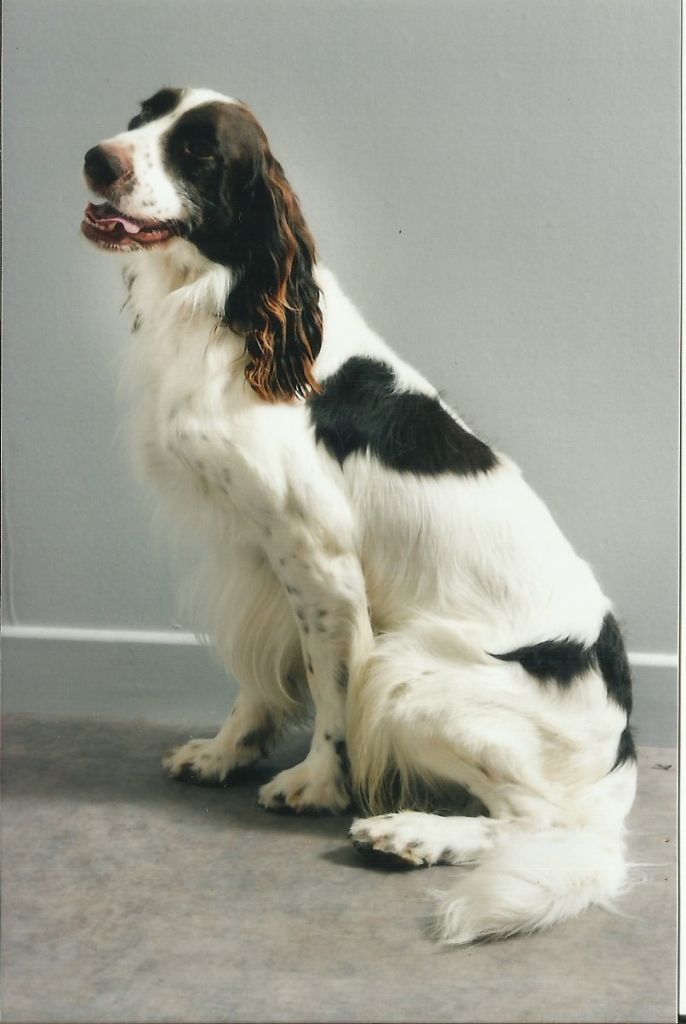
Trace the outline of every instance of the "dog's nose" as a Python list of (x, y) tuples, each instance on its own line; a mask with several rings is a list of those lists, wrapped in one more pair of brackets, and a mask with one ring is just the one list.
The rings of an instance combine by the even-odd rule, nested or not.
[(124, 172), (125, 168), (119, 156), (100, 144), (91, 148), (86, 154), (84, 160), (84, 173), (89, 183), (95, 190), (107, 188), (120, 178)]

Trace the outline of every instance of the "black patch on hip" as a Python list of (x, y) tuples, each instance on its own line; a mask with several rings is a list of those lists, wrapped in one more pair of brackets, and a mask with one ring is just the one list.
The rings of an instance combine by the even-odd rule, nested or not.
[(630, 669), (620, 628), (613, 614), (607, 613), (597, 640), (591, 647), (585, 647), (581, 642), (568, 639), (549, 641), (494, 656), (500, 660), (520, 663), (528, 673), (542, 681), (553, 681), (564, 690), (591, 668), (599, 670), (604, 679), (608, 697), (626, 712), (627, 724), (619, 739), (617, 755), (612, 771), (626, 762), (637, 760), (633, 738), (628, 723), (632, 708), (632, 686)]
[(531, 675), (541, 680), (553, 680), (563, 688), (568, 687), (576, 678), (581, 676), (594, 665), (594, 647), (585, 647), (581, 642), (569, 639), (545, 641), (538, 644), (524, 647), (502, 654), (492, 655), (500, 660), (519, 663)]
[(619, 767), (627, 761), (637, 762), (637, 757), (633, 737), (630, 729), (627, 724), (620, 737), (616, 760), (612, 770), (614, 770)]
[(601, 631), (594, 647), (596, 663), (604, 678), (609, 696), (630, 715), (632, 708), (632, 679), (623, 639), (619, 625), (611, 613), (605, 617)]
[(390, 366), (370, 358), (357, 356), (349, 359), (330, 377), (323, 382), (323, 391), (308, 401), (316, 438), (341, 465), (351, 454), (368, 452), (390, 469), (430, 476), (449, 473), (465, 476), (486, 472), (497, 466), (497, 457), (488, 446), (456, 422), (435, 397), (417, 392), (397, 390), (396, 376)]
[[(608, 613), (604, 620), (597, 641), (589, 648), (579, 641), (568, 639), (545, 641), (541, 643), (494, 656), (502, 661), (517, 662), (531, 675), (543, 681), (552, 680), (562, 688), (568, 688), (574, 680), (593, 668), (599, 670), (604, 679), (608, 696), (627, 713), (627, 720), (632, 711), (632, 691), (631, 674), (622, 636), (618, 623), (612, 614)], [(631, 740), (630, 733), (625, 743), (627, 751)]]

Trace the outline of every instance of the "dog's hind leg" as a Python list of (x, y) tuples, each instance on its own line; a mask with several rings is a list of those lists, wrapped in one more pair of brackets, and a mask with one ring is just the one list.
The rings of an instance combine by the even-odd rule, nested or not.
[(492, 848), (499, 823), (486, 817), (449, 817), (417, 811), (402, 811), (355, 821), (350, 831), (353, 844), (360, 854), (371, 859), (380, 856), (387, 860), (390, 856), (409, 866), (420, 867), (442, 864), (462, 865), (474, 863), (485, 853)]
[(413, 777), (426, 782), (456, 782), (469, 788), (487, 807), (491, 817), (443, 817), (403, 810), (355, 821), (350, 834), (361, 853), (418, 866), (440, 863), (469, 865), (441, 898), (435, 921), (436, 934), (444, 941), (455, 944), (538, 929), (576, 915), (591, 904), (609, 905), (622, 891), (627, 880), (623, 821), (634, 796), (636, 768), (631, 758), (616, 764), (617, 749), (626, 714), (607, 699), (602, 678), (591, 671), (576, 684), (580, 689), (565, 696), (543, 690), (522, 672), (484, 659), (442, 661), (423, 651), (412, 653), (408, 639), (381, 643), (355, 696), (356, 708), (351, 710), (350, 749), (353, 772), (361, 797), (376, 810), (384, 795), (383, 778), (395, 770), (404, 784), (400, 807), (410, 802)]

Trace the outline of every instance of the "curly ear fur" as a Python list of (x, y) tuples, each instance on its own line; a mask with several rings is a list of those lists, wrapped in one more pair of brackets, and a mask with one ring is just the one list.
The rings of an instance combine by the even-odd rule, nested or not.
[(227, 300), (225, 316), (232, 329), (246, 336), (246, 351), (251, 359), (246, 371), (246, 379), (259, 396), (268, 401), (297, 397), (304, 398), (321, 389), (313, 374), (313, 365), (322, 343), (322, 316), (319, 304), (319, 289), (314, 280), (315, 246), (300, 209), (299, 203), (280, 165), (266, 148), (261, 154), (255, 174), (235, 198), (238, 231), (243, 241), (236, 283)]

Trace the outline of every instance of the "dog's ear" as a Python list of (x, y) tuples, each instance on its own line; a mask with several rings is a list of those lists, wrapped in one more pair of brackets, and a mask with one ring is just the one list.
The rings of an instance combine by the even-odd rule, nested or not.
[(321, 389), (313, 374), (313, 365), (322, 343), (322, 315), (319, 303), (320, 293), (314, 279), (315, 247), (296, 198), (279, 164), (266, 146), (260, 153), (253, 176), (233, 198), (237, 232), (241, 239), (239, 265), (236, 269), (236, 282), (227, 300), (226, 318), (231, 328), (244, 335), (250, 362), (246, 370), (246, 379), (259, 396), (268, 401), (308, 396)]

